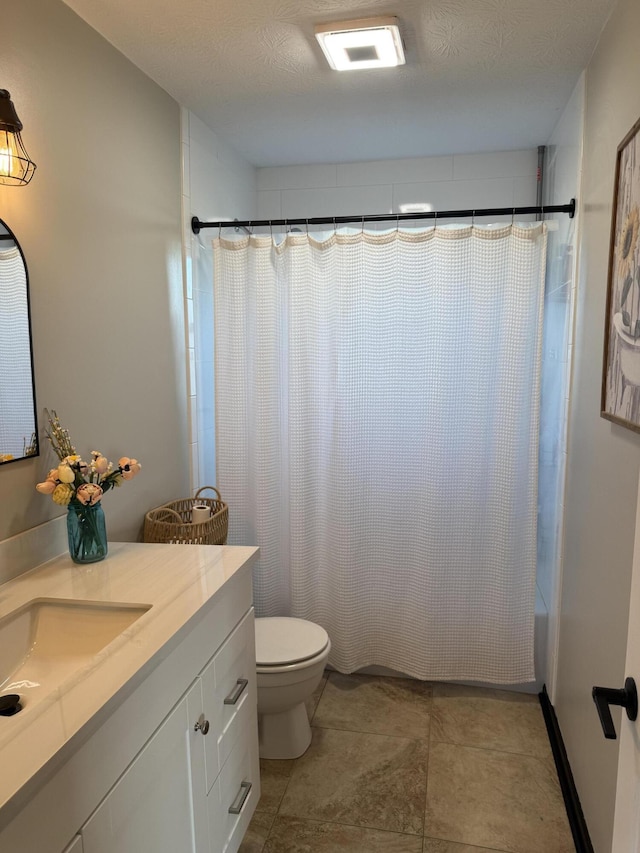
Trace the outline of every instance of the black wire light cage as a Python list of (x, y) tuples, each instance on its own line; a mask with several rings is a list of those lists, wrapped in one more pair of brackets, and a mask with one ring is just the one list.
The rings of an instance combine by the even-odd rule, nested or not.
[(22, 141), (20, 132), (23, 128), (8, 91), (0, 88), (0, 185), (25, 185), (29, 183), (36, 169), (36, 165), (29, 156)]

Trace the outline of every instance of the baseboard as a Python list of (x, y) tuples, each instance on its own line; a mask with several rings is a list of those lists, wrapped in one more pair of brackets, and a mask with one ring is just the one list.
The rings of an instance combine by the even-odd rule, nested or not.
[(543, 685), (542, 691), (538, 694), (553, 754), (567, 814), (577, 853), (595, 853), (592, 845), (568, 758), (561, 732), (555, 711), (551, 703), (545, 686)]

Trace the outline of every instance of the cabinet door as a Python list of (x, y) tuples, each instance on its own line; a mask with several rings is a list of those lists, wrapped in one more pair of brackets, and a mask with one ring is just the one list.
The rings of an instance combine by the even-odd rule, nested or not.
[(193, 730), (193, 722), (189, 717), (201, 706), (200, 685), (197, 681), (155, 733), (82, 829), (83, 853), (186, 853), (201, 853), (208, 848), (208, 831), (204, 839), (198, 839), (196, 832), (196, 819), (200, 798), (192, 799), (192, 788), (202, 789), (202, 782), (193, 786), (192, 769), (197, 772), (197, 765), (200, 760), (200, 773), (204, 774), (203, 763), (199, 758), (204, 738)]

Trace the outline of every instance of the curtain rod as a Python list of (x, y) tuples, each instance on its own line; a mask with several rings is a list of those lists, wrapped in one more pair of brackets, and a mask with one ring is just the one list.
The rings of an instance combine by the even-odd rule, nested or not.
[(571, 219), (575, 216), (576, 200), (571, 198), (570, 204), (515, 207), (511, 208), (492, 208), (422, 212), (418, 213), (348, 216), (256, 220), (203, 222), (196, 215), (191, 218), (191, 226), (193, 233), (197, 235), (204, 228), (242, 228), (296, 225), (319, 225), (323, 224), (334, 225), (355, 222), (359, 223), (392, 221), (397, 223), (401, 221), (410, 220), (459, 218), (472, 218), (484, 216), (509, 216), (537, 214), (567, 213)]

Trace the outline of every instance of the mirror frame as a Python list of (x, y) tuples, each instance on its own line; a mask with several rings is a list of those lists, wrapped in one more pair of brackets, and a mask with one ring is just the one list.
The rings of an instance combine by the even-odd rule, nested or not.
[[(28, 456), (22, 456), (12, 459), (4, 461), (0, 461), (0, 466), (6, 465), (30, 459), (37, 458), (40, 454), (40, 446), (36, 400), (35, 379), (33, 347), (33, 336), (31, 314), (30, 292), (28, 267), (24, 253), (20, 244), (13, 231), (4, 220), (0, 218), (0, 226), (5, 229), (19, 251), (25, 270), (26, 304), (27, 308), (27, 315), (29, 334), (29, 343), (31, 380), (34, 426), (34, 430), (36, 445), (36, 452)], [(0, 248), (2, 243), (5, 241), (0, 241)]]

